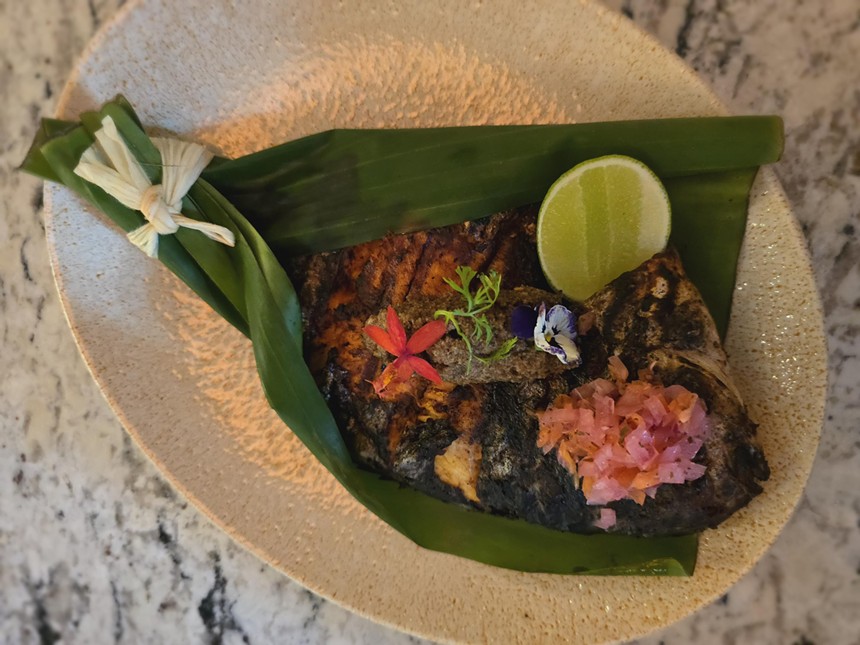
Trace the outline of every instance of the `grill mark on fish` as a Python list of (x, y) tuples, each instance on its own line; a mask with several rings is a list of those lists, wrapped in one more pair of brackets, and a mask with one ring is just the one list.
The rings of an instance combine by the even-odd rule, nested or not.
[[(393, 403), (378, 399), (369, 383), (392, 358), (367, 343), (362, 332), (365, 323), (391, 303), (398, 311), (408, 311), (418, 300), (450, 297), (451, 289), (443, 282), (463, 263), (479, 271), (499, 270), (505, 290), (524, 285), (548, 291), (536, 254), (534, 207), (438, 230), (388, 238), (343, 250), (285, 262), (289, 275), (300, 288), (305, 322), (307, 358), (355, 459), (372, 470), (438, 498), (562, 530), (590, 532), (599, 509), (587, 505), (573, 478), (552, 453), (544, 454), (536, 445), (538, 426), (535, 411), (544, 409), (555, 397), (605, 373), (608, 354), (618, 352), (633, 373), (655, 362), (655, 372), (667, 384), (680, 383), (700, 395), (717, 423), (698, 460), (709, 466), (704, 477), (684, 485), (664, 485), (642, 507), (629, 500), (611, 504), (618, 516), (617, 531), (637, 535), (669, 535), (696, 531), (719, 523), (761, 491), (758, 481), (768, 478), (767, 465), (755, 441), (755, 428), (729, 379), (726, 361), (711, 318), (674, 252), (663, 254), (619, 278), (585, 304), (596, 315), (593, 329), (581, 339), (583, 367), (521, 382), (490, 382), (437, 386), (413, 376)], [(457, 440), (470, 440), (481, 448), (476, 481), (457, 486), (443, 482), (434, 470), (436, 458)], [(408, 334), (425, 321), (404, 316)], [(468, 500), (463, 492), (473, 485), (479, 501)], [(448, 454), (478, 454), (460, 450)]]

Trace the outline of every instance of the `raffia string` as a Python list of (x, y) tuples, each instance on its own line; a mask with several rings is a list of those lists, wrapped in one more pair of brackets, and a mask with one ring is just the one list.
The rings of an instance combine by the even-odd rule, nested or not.
[(162, 183), (153, 185), (118, 131), (112, 117), (106, 116), (102, 121), (102, 127), (95, 134), (96, 142), (84, 152), (74, 172), (83, 179), (98, 186), (125, 206), (141, 212), (148, 222), (127, 234), (128, 239), (151, 257), (157, 257), (159, 235), (173, 234), (181, 227), (197, 230), (216, 241), (233, 247), (236, 242), (230, 229), (207, 222), (202, 222), (181, 215), (182, 199), (214, 156), (199, 144), (164, 138), (153, 138), (152, 142), (161, 154), (162, 172)]

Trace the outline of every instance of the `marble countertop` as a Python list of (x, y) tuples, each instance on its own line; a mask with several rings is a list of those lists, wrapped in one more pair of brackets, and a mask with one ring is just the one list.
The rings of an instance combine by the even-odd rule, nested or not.
[[(42, 220), (42, 183), (12, 170), (23, 157), (40, 116), (52, 115), (57, 95), (87, 40), (124, 0), (31, 0), (0, 3), (0, 370), (0, 643), (206, 642), (219, 643), (403, 643), (415, 639), (367, 621), (303, 589), (240, 548), (177, 495), (128, 438), (97, 389), (78, 354), (62, 312), (50, 272)], [(606, 4), (628, 16), (685, 59), (736, 112), (779, 113), (786, 119), (786, 156), (776, 167), (808, 240), (825, 311), (830, 361), (830, 392), (825, 426), (813, 473), (799, 508), (778, 541), (754, 569), (717, 602), (641, 643), (762, 643), (831, 644), (860, 642), (860, 383), (860, 62), (860, 7), (856, 0), (611, 0)]]

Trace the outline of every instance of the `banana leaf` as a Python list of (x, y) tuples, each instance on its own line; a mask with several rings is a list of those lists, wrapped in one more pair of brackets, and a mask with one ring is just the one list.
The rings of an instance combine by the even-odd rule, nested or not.
[[(570, 534), (445, 503), (364, 470), (353, 463), (331, 413), (303, 359), (299, 300), (273, 249), (281, 253), (317, 250), (363, 241), (375, 236), (462, 221), (538, 200), (555, 178), (581, 157), (620, 152), (634, 154), (651, 165), (666, 183), (673, 206), (673, 238), (683, 254), (703, 256), (699, 281), (713, 282), (710, 294), (717, 306), (728, 288), (727, 316), (737, 254), (743, 235), (749, 188), (758, 165), (778, 159), (782, 139), (778, 118), (752, 117), (587, 125), (490, 128), (446, 128), (427, 131), (335, 131), (312, 136), (232, 161), (217, 158), (183, 201), (183, 214), (230, 228), (237, 240), (232, 250), (184, 228), (160, 240), (159, 259), (221, 315), (251, 339), (261, 381), (269, 403), (303, 443), (360, 503), (419, 545), (501, 567), (533, 572), (627, 575), (691, 575), (695, 565), (698, 537), (636, 538), (609, 534), (585, 535)], [(154, 183), (160, 181), (160, 158), (129, 104), (119, 96), (96, 113), (84, 113), (80, 122), (45, 121), (21, 169), (65, 185), (108, 215), (123, 230), (130, 231), (144, 223), (143, 217), (72, 173), (81, 155), (91, 144), (104, 116), (109, 114)], [(298, 216), (284, 210), (289, 202), (298, 208)], [(340, 174), (340, 179), (328, 184), (328, 173)], [(518, 176), (515, 169), (541, 166)], [(319, 200), (318, 217), (314, 217), (313, 199)], [(475, 181), (471, 193), (463, 175)], [(540, 148), (551, 162), (541, 162)], [(397, 172), (386, 179), (385, 168)]]
[[(460, 127), (389, 130), (331, 130), (231, 160), (216, 158), (202, 175), (252, 222), (276, 254), (290, 255), (331, 250), (379, 238), (389, 233), (403, 233), (477, 219), (509, 208), (539, 202), (555, 179), (579, 162), (606, 154), (623, 154), (642, 160), (663, 180), (673, 209), (671, 243), (678, 249), (687, 273), (703, 295), (722, 337), (727, 331), (738, 258), (745, 228), (749, 191), (759, 166), (779, 160), (783, 146), (782, 120), (774, 115), (731, 117), (685, 118), (567, 125)], [(37, 152), (42, 143), (75, 123), (45, 119), (27, 158), (32, 173), (57, 181)], [(115, 101), (137, 120), (128, 104), (120, 97)]]
[(673, 210), (673, 243), (678, 249), (689, 277), (699, 288), (723, 336), (727, 329), (737, 261), (744, 230), (749, 190), (759, 165), (775, 162), (782, 152), (782, 122), (774, 116), (695, 118), (566, 125), (465, 127), (389, 130), (334, 130), (299, 139), (234, 160), (214, 162), (203, 175), (256, 226), (276, 253), (292, 254), (325, 251), (380, 238), (390, 232), (401, 233), (458, 223), (522, 205), (540, 202), (554, 180), (581, 161), (608, 154), (624, 154), (641, 160), (660, 177), (668, 191)]

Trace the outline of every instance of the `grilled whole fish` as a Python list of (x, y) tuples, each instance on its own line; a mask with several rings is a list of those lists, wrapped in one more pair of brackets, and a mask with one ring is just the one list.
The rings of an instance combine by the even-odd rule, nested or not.
[(579, 337), (583, 364), (572, 370), (550, 355), (537, 352), (521, 342), (510, 358), (487, 368), (476, 363), (467, 375), (457, 336), (451, 331), (427, 355), (447, 381), (440, 386), (414, 376), (388, 399), (379, 399), (370, 383), (393, 358), (366, 341), (364, 325), (380, 323), (380, 313), (390, 304), (399, 312), (409, 334), (431, 319), (434, 309), (451, 301), (451, 289), (443, 280), (454, 276), (458, 265), (469, 265), (479, 272), (497, 270), (503, 277), (504, 292), (499, 299), (494, 328), (504, 337), (502, 322), (512, 306), (546, 300), (547, 305), (560, 302), (543, 277), (535, 250), (535, 209), (526, 208), (442, 229), (395, 236), (338, 251), (288, 260), (287, 270), (300, 291), (305, 328), (305, 356), (357, 462), (399, 482), (448, 501), (566, 531), (591, 532), (600, 508), (588, 505), (570, 473), (557, 460), (537, 447), (538, 422), (534, 412), (544, 410), (557, 396), (605, 374), (609, 355), (617, 353), (632, 373), (650, 366), (663, 384), (680, 384), (701, 396), (711, 419), (711, 433), (695, 460), (706, 466), (705, 475), (689, 483), (659, 486), (655, 497), (640, 505), (629, 499), (611, 503), (618, 520), (612, 531), (643, 536), (684, 534), (716, 526), (762, 491), (759, 482), (770, 476), (767, 464), (754, 436), (756, 430), (728, 373), (727, 362), (712, 319), (674, 252), (663, 253), (617, 279), (582, 305), (565, 304), (587, 314), (594, 324)]

